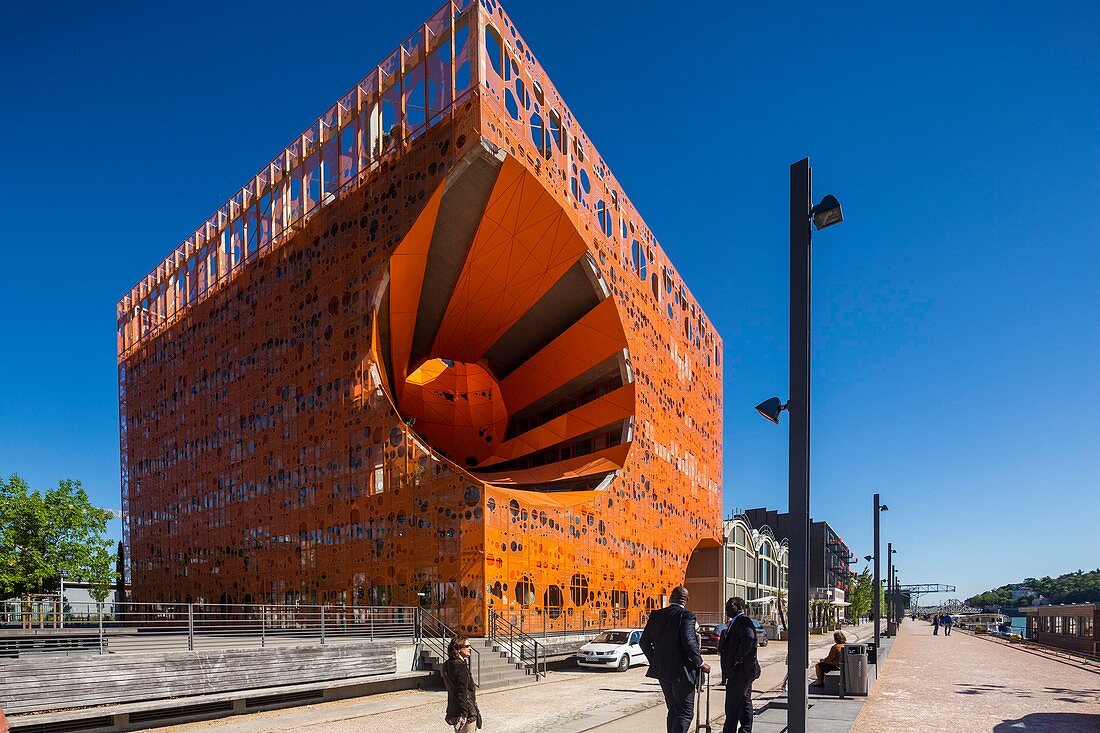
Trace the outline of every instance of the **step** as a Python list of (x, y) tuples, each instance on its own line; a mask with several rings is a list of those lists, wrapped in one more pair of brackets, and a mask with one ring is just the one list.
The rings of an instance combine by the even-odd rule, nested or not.
[[(523, 670), (527, 666), (522, 663), (512, 661), (501, 658), (488, 658), (482, 657), (479, 665), (482, 670), (490, 669), (509, 670)], [(421, 657), (421, 663), (437, 669), (441, 668), (444, 661), (433, 655), (423, 654)]]

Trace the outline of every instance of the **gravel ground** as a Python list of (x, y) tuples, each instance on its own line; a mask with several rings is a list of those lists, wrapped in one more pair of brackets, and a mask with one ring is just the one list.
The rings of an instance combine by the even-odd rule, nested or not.
[(1017, 733), (1024, 731), (1049, 731), (1053, 733), (1100, 733), (1100, 673), (957, 631), (948, 636), (933, 636), (931, 626), (923, 621), (904, 622), (882, 674), (855, 724), (854, 733), (868, 733), (948, 730), (958, 733)]

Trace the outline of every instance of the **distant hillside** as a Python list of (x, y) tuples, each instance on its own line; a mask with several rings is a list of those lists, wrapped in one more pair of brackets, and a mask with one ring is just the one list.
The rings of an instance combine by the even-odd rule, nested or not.
[[(1091, 571), (1085, 572), (1080, 570), (1054, 578), (1046, 577), (1040, 579), (1026, 578), (1021, 583), (1005, 585), (977, 595), (966, 600), (967, 604), (980, 607), (991, 606), (1030, 606), (1032, 599), (1041, 595), (1053, 604), (1100, 602), (1100, 569)], [(1033, 592), (1013, 602), (1013, 590), (1018, 586), (1026, 586)]]

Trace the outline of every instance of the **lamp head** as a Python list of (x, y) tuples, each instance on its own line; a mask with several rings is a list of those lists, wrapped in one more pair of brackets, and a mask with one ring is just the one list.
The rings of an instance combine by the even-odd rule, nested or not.
[(843, 216), (841, 206), (835, 196), (830, 194), (825, 196), (818, 204), (811, 209), (815, 228), (819, 231), (823, 229), (843, 221)]
[(888, 506), (884, 504), (880, 505), (879, 510), (884, 512), (889, 510)]
[(779, 417), (781, 412), (787, 408), (787, 404), (783, 403), (776, 397), (772, 397), (757, 405), (755, 409), (761, 416), (775, 424), (779, 424)]
[(867, 555), (863, 557), (865, 558), (864, 559), (869, 562), (873, 560), (873, 556), (871, 555)]

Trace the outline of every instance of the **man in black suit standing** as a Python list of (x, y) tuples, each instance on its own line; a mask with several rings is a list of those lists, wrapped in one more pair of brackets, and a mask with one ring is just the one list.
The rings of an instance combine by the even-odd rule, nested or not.
[(752, 682), (760, 676), (760, 668), (758, 663), (756, 629), (751, 619), (745, 613), (746, 601), (739, 597), (731, 597), (726, 604), (726, 614), (730, 620), (719, 642), (719, 651), (722, 668), (726, 677), (725, 720), (722, 733), (751, 733), (753, 719), (753, 707), (751, 698)]
[(698, 645), (695, 614), (686, 608), (689, 595), (686, 587), (678, 586), (672, 590), (669, 606), (650, 614), (639, 644), (649, 660), (649, 667), (646, 675), (659, 681), (668, 708), (667, 733), (687, 733), (694, 710), (694, 695), (700, 673), (709, 673), (711, 667), (703, 661)]

